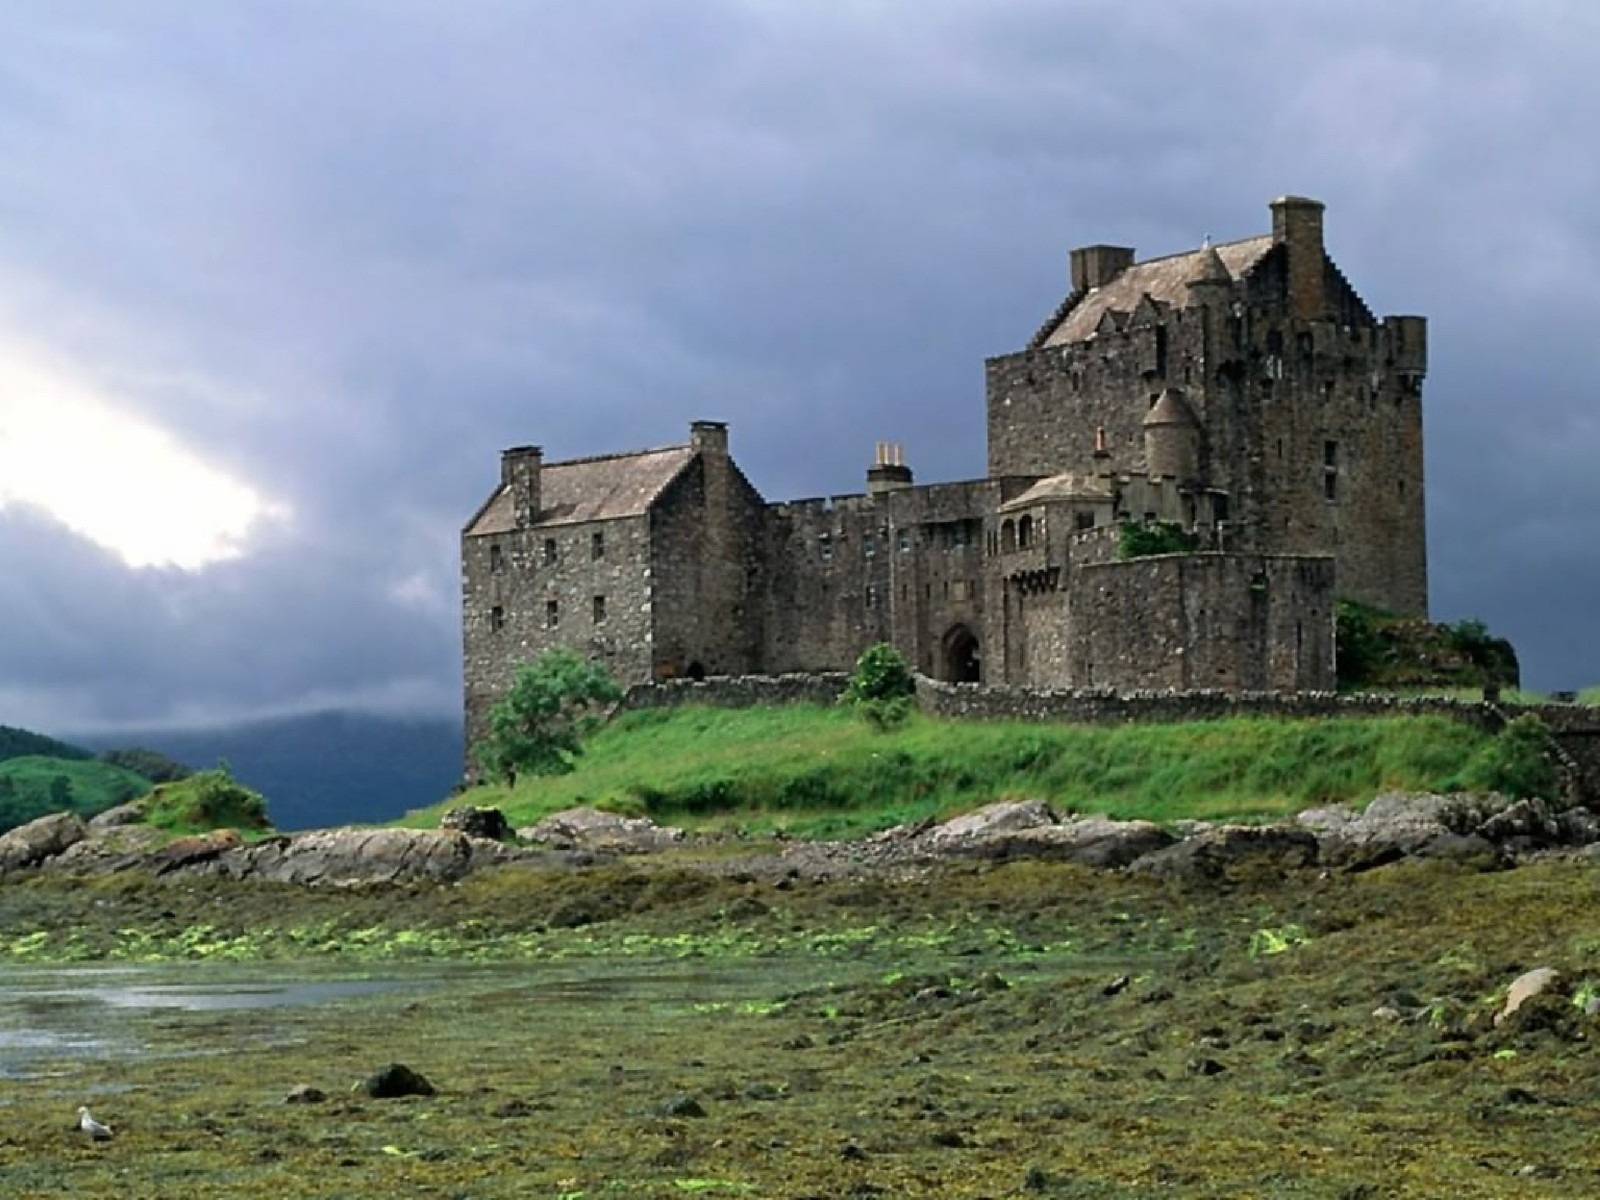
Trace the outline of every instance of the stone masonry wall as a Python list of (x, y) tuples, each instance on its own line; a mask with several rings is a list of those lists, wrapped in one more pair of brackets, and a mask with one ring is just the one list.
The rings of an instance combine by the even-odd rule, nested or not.
[(1065, 595), (1065, 664), (1054, 664), (1060, 684), (1081, 686), (1199, 688), (1246, 690), (1323, 690), (1334, 684), (1333, 625), (1334, 564), (1330, 558), (1208, 553), (1159, 556), (1085, 566), (1069, 573)]
[(652, 669), (644, 678), (700, 674), (737, 674), (763, 669), (761, 646), (764, 613), (761, 591), (766, 572), (761, 554), (765, 512), (762, 500), (724, 453), (703, 451), (657, 501), (651, 516), (652, 541), (646, 552), (654, 581)]
[(468, 750), (484, 735), (487, 710), (508, 689), (518, 669), (555, 646), (565, 646), (603, 663), (619, 681), (651, 678), (651, 581), (648, 521), (642, 517), (615, 520), (543, 527), (463, 539), (463, 622), (466, 743)]

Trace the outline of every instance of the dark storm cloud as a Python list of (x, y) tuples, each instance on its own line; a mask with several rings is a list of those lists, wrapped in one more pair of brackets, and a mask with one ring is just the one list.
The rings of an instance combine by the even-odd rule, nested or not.
[(770, 498), (858, 489), (874, 440), (899, 439), (923, 481), (982, 474), (982, 357), (1018, 348), (1065, 291), (1068, 247), (1107, 240), (1155, 254), (1264, 230), (1271, 196), (1296, 191), (1326, 200), (1329, 249), (1377, 312), (1425, 312), (1432, 322), (1428, 441), (1434, 607), (1444, 617), (1480, 615), (1516, 638), (1535, 684), (1600, 682), (1600, 651), (1584, 629), (1600, 580), (1600, 549), (1584, 528), (1600, 492), (1588, 463), (1598, 439), (1578, 382), (1580, 346), (1597, 318), (1595, 168), (1585, 132), (1600, 105), (1582, 52), (1600, 29), (1581, 3), (1515, 6), (1348, 4), (1324, 14), (1276, 3), (713, 3), (313, 2), (213, 6), (22, 1), (0, 13), (0, 328), (48, 345), (203, 455), (294, 510), (247, 557), (198, 572), (134, 571), (19, 508), (0, 522), (0, 669), (6, 721), (41, 724), (35, 710), (100, 722), (283, 709), (346, 696), (447, 709), (456, 701), (455, 532), (494, 482), (500, 446), (536, 440), (555, 458), (680, 440), (693, 417), (728, 419), (741, 465)]

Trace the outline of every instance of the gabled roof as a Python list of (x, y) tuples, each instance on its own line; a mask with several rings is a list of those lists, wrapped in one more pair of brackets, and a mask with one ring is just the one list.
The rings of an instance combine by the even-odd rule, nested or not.
[(1033, 343), (1035, 348), (1085, 340), (1102, 328), (1102, 319), (1109, 313), (1131, 314), (1146, 296), (1157, 302), (1180, 307), (1188, 305), (1188, 285), (1191, 281), (1215, 279), (1217, 259), (1234, 280), (1253, 268), (1274, 245), (1271, 234), (1254, 237), (1158, 258), (1130, 266), (1104, 286), (1093, 288), (1075, 300), (1072, 296), (1057, 310), (1060, 315), (1039, 332)]
[[(541, 508), (536, 526), (541, 528), (644, 515), (659, 496), (693, 458), (696, 452), (689, 446), (674, 447), (543, 464), (540, 474)], [(516, 528), (510, 490), (502, 484), (465, 530), (467, 537), (510, 532)]]

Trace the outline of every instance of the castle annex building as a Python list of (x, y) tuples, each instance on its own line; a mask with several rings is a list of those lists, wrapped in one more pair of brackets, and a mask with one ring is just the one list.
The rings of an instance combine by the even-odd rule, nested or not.
[[(603, 660), (622, 682), (689, 676), (848, 669), (865, 646), (888, 640), (930, 677), (1043, 687), (1326, 689), (1334, 684), (1333, 599), (1344, 596), (1412, 615), (1427, 613), (1421, 386), (1426, 367), (1426, 323), (1420, 316), (1375, 317), (1324, 250), (1322, 203), (1290, 196), (1272, 202), (1270, 233), (1139, 263), (1132, 249), (1098, 244), (1071, 252), (1071, 289), (1022, 350), (987, 362), (987, 475), (980, 480), (918, 485), (894, 445), (881, 444), (861, 495), (769, 504), (734, 464), (723, 423), (694, 422), (686, 445), (550, 463), (535, 446), (504, 451), (499, 482), (462, 537), (466, 716), (469, 745), (518, 666), (559, 644)], [(1124, 560), (1116, 556), (1120, 525), (1174, 521), (1197, 538), (1195, 551)]]

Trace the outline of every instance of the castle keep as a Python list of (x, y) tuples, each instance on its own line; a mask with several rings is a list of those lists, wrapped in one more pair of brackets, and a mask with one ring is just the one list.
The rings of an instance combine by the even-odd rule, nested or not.
[[(1427, 609), (1421, 398), (1427, 327), (1420, 316), (1375, 317), (1324, 251), (1322, 203), (1290, 196), (1271, 203), (1271, 233), (1140, 262), (1130, 248), (1095, 244), (1071, 252), (1071, 289), (1022, 350), (987, 362), (987, 476), (973, 481), (916, 485), (895, 444), (880, 444), (861, 495), (768, 504), (730, 458), (726, 425), (695, 421), (686, 445), (546, 464), (537, 446), (504, 451), (499, 484), (465, 528), (462, 539), (466, 717), (469, 746), (518, 667), (558, 644), (602, 660), (623, 683), (674, 677), (848, 669), (864, 647), (888, 640), (929, 677), (1044, 687), (1329, 690), (1334, 682), (1333, 601), (1337, 595), (1420, 617)], [(1194, 536), (1194, 550), (1125, 560), (1116, 553), (1122, 524), (1172, 521)]]

